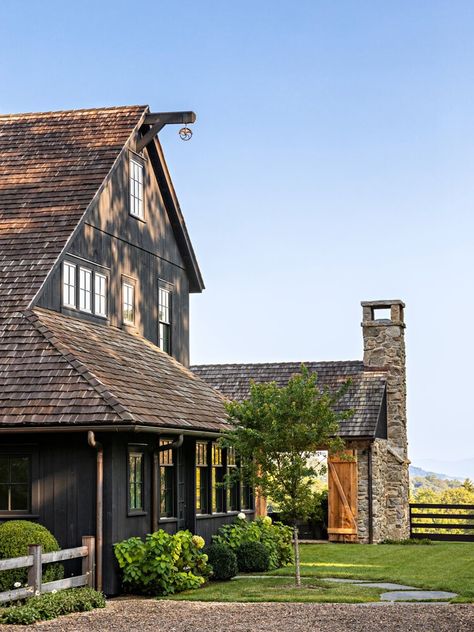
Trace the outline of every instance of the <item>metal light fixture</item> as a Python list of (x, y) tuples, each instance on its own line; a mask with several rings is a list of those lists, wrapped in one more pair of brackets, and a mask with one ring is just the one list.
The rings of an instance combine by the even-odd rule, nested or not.
[(182, 141), (189, 141), (191, 138), (193, 134), (192, 130), (188, 127), (187, 128), (187, 123), (185, 122), (183, 127), (179, 130), (179, 135)]

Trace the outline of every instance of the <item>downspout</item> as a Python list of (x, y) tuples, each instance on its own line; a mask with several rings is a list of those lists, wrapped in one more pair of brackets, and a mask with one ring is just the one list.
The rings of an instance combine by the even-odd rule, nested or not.
[(153, 461), (152, 484), (152, 531), (155, 532), (158, 530), (159, 522), (158, 484), (159, 472), (159, 453), (163, 451), (171, 449), (174, 450), (179, 448), (183, 445), (184, 439), (184, 435), (180, 434), (177, 439), (170, 443), (157, 446), (153, 451)]
[(97, 453), (96, 470), (96, 589), (101, 592), (103, 581), (103, 448), (102, 444), (95, 439), (95, 433), (90, 429), (87, 436), (89, 446), (96, 449)]
[(368, 510), (369, 532), (369, 544), (373, 544), (373, 489), (372, 476), (373, 472), (372, 453), (372, 443), (369, 443), (368, 450)]

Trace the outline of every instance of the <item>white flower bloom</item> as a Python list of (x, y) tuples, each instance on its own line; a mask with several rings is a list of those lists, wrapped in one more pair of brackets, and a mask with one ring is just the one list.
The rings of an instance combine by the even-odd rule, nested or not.
[(237, 517), (241, 520), (245, 520), (246, 519), (246, 515), (242, 512), (240, 512)]
[(52, 594), (56, 594), (57, 592), (56, 588), (55, 590), (54, 588), (51, 592)]
[(40, 596), (40, 594), (41, 594), (39, 590), (36, 590), (35, 592), (35, 596)]
[(21, 582), (15, 582), (14, 584), (14, 588), (20, 588), (21, 586)]

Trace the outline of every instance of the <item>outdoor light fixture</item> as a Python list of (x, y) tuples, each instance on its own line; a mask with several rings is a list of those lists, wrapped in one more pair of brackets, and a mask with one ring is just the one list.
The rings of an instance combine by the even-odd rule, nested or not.
[(191, 111), (183, 111), (179, 112), (149, 113), (145, 116), (141, 130), (141, 137), (137, 140), (136, 147), (137, 152), (142, 151), (155, 137), (164, 126), (170, 124), (179, 124), (184, 126), (179, 131), (179, 137), (184, 141), (190, 140), (193, 134), (192, 130), (187, 126), (196, 122), (196, 114)]

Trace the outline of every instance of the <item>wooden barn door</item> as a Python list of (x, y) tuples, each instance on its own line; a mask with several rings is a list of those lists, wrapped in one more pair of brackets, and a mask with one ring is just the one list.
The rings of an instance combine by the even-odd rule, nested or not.
[(330, 541), (339, 542), (357, 542), (357, 507), (358, 485), (356, 453), (352, 450), (345, 450), (343, 453), (328, 456), (328, 535)]

